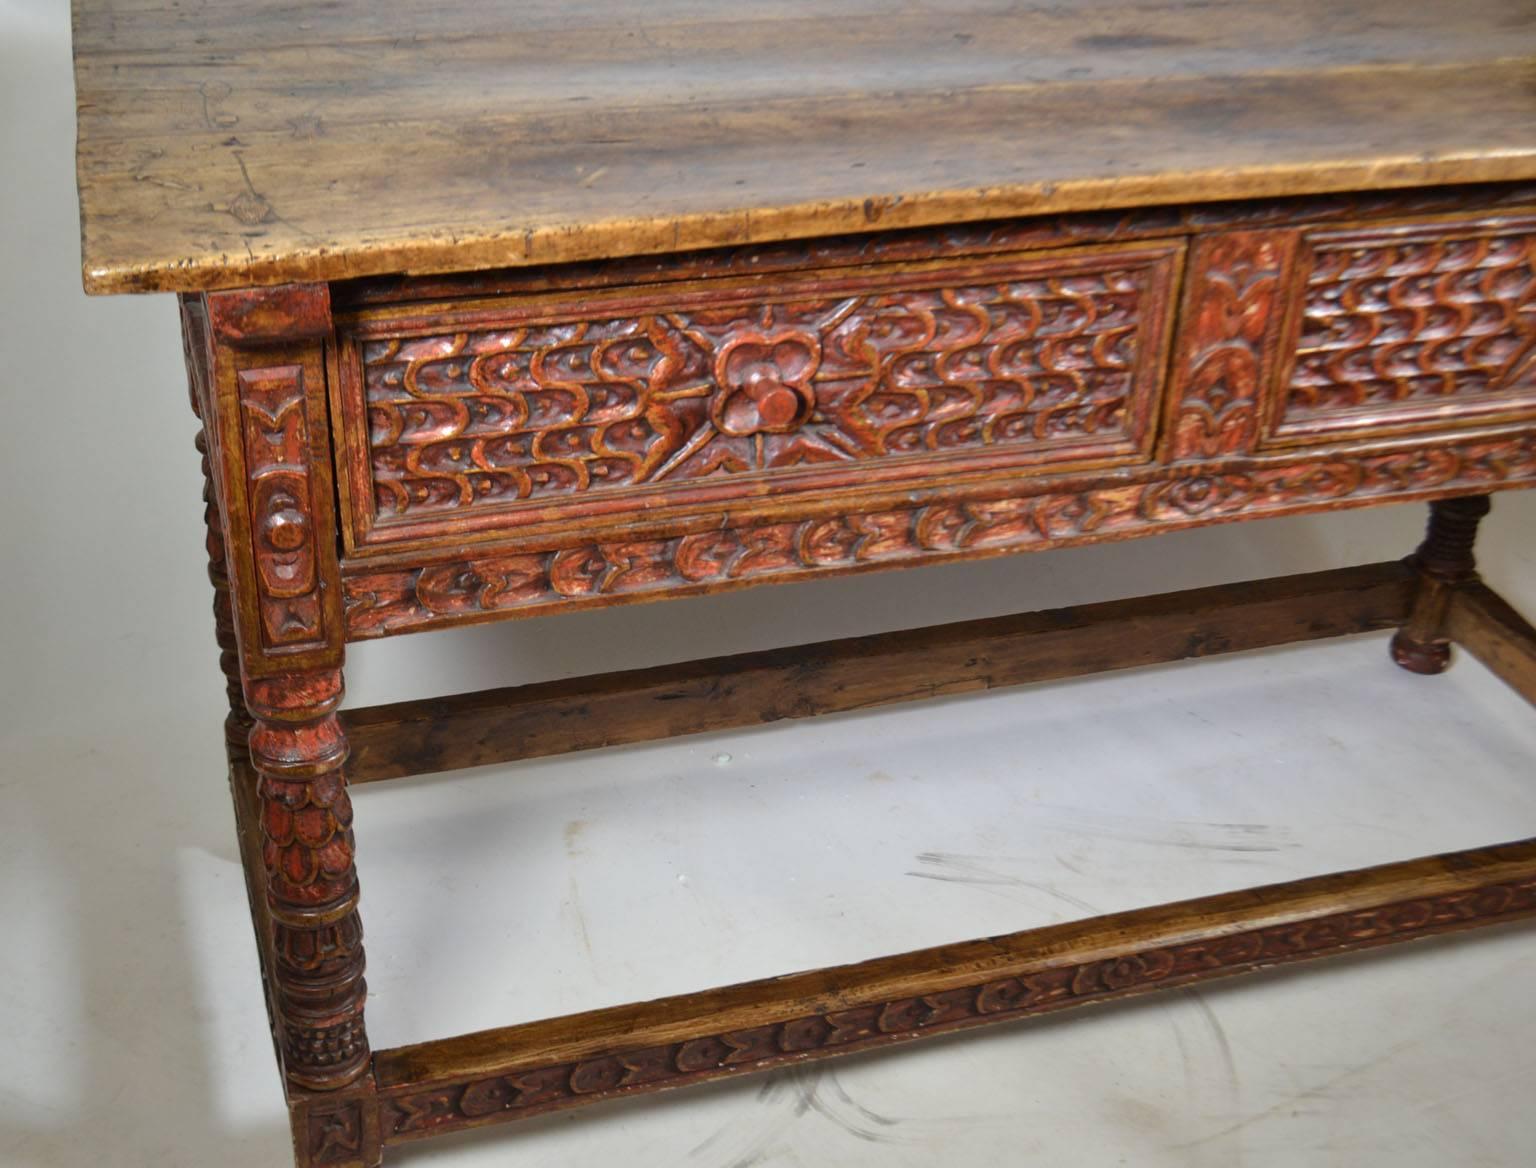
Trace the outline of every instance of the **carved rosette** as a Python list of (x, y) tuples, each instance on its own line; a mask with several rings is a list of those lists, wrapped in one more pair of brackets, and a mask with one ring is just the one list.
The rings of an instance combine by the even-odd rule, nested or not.
[(1406, 901), (1097, 960), (1059, 966), (922, 995), (831, 1010), (661, 1046), (594, 1053), (588, 1057), (451, 1085), (399, 1088), (380, 1096), (382, 1136), (387, 1141), (542, 1113), (602, 1098), (631, 1094), (989, 1023), (1249, 970), (1445, 931), (1470, 922), (1486, 922), (1527, 915), (1536, 907), (1536, 882), (1525, 881)]
[(718, 431), (736, 438), (759, 433), (790, 433), (806, 420), (816, 403), (812, 380), (822, 358), (817, 337), (803, 332), (788, 332), (770, 336), (749, 333), (737, 336), (721, 347), (716, 359), (716, 380), (721, 389), (712, 397), (711, 418)]
[(352, 811), (342, 771), (348, 746), (335, 712), (343, 692), (340, 671), (326, 670), (246, 683), (246, 699), (256, 720), (249, 739), (252, 761), (260, 776), (263, 854), (274, 939), (275, 982), (285, 1070), (294, 1083), (316, 1089), (332, 1089), (350, 1083), (365, 1071), (370, 1053), (363, 1028), (364, 964), (352, 830)]

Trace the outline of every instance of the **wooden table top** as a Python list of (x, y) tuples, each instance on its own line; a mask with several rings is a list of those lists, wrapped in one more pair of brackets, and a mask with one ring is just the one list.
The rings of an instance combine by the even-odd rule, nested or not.
[(843, 0), (646, 0), (344, 0), (322, 5), (280, 0), (74, 0), (84, 281), (89, 292), (184, 290), (522, 265), (1013, 215), (1442, 183), (1536, 178), (1536, 0)]

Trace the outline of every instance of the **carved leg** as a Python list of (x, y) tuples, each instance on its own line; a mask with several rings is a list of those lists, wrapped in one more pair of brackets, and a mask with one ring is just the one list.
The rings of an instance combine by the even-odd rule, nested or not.
[(1430, 517), (1425, 539), (1410, 560), (1422, 578), (1410, 618), (1394, 637), (1390, 648), (1395, 662), (1407, 670), (1422, 674), (1438, 674), (1446, 669), (1450, 660), (1450, 645), (1444, 629), (1452, 595), (1458, 585), (1477, 579), (1473, 549), (1480, 520), (1488, 514), (1492, 505), (1486, 494), (1440, 500), (1430, 504)]
[(284, 1070), (291, 1085), (323, 1091), (345, 1087), (367, 1072), (370, 1053), (363, 1024), (364, 964), (350, 804), (342, 770), (348, 752), (344, 732), (335, 713), (342, 694), (341, 671), (325, 669), (248, 681), (244, 693), (254, 722), (249, 741), (251, 761), (259, 776), (266, 894), (274, 945), (274, 986)]
[(245, 695), (254, 722), (249, 739), (251, 763), (258, 777), (267, 910), (271, 923), (273, 996), (280, 1054), (286, 1076), (297, 1163), (302, 1167), (374, 1168), (381, 1156), (363, 1011), (366, 991), (350, 803), (343, 774), (348, 745), (336, 712), (342, 693), (342, 672), (323, 669), (246, 682)]
[(243, 705), (250, 718), (231, 717), (231, 737), (248, 725), (247, 750), (232, 749), (232, 772), (247, 872), (255, 874), (275, 1039), (285, 1080), (297, 1164), (302, 1168), (373, 1168), (381, 1160), (370, 1052), (362, 1018), (366, 990), (350, 805), (342, 770), (349, 748), (336, 711), (342, 695), (343, 622), (330, 464), (324, 345), (331, 334), (329, 290), (325, 285), (292, 285), (183, 298), (183, 325), (194, 389), (209, 434), (205, 446), (215, 486), (210, 558), (223, 559), (230, 596), (218, 602), (222, 647), (225, 613), (233, 620)]

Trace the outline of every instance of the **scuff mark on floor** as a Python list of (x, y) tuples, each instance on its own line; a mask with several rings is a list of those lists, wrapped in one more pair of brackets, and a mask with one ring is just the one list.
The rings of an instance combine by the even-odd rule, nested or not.
[(824, 1067), (795, 1067), (768, 1075), (755, 1094), (758, 1107), (746, 1121), (734, 1116), (689, 1151), (689, 1158), (696, 1158), (719, 1151), (724, 1168), (752, 1168), (772, 1153), (779, 1138), (811, 1109), (802, 1082), (816, 1083), (825, 1072)]
[(578, 937), (589, 963), (596, 972), (599, 968), (596, 963), (575, 875), (572, 873), (568, 878), (568, 894), (562, 906), (563, 913), (570, 921)]
[[(815, 1081), (796, 1083), (805, 1107), (816, 1112), (850, 1135), (867, 1142), (878, 1143), (905, 1143), (910, 1141), (887, 1130), (900, 1124), (902, 1120), (876, 1113), (853, 1100), (832, 1069), (826, 1067)], [(827, 1100), (822, 1087), (830, 1088), (832, 1100)]]
[(1175, 1151), (1189, 1150), (1232, 1135), (1248, 1127), (1309, 1101), (1328, 1098), (1338, 1085), (1368, 1073), (1415, 1044), (1411, 1042), (1402, 1042), (1395, 1045), (1379, 1055), (1365, 1062), (1349, 1068), (1311, 1087), (1286, 1095), (1275, 1103), (1200, 1138), (1172, 1146)]
[[(759, 1107), (747, 1123), (738, 1118), (730, 1120), (688, 1151), (690, 1159), (709, 1155), (727, 1168), (749, 1168), (790, 1152), (780, 1140), (804, 1117), (815, 1114), (835, 1126), (838, 1130), (862, 1142), (885, 1145), (918, 1144), (935, 1137), (934, 1131), (899, 1130), (911, 1120), (877, 1111), (858, 1101), (832, 1068), (823, 1065), (794, 1067), (769, 1075), (755, 1094)], [(918, 1121), (924, 1128), (934, 1121)]]
[[(1242, 1113), (1241, 1085), (1234, 1055), (1224, 1026), (1204, 996), (1196, 989), (1183, 989), (1174, 992), (1164, 1003), (1164, 1012), (1171, 1025), (1181, 1064), (1186, 1096), (1186, 1111), (1190, 1115), (1213, 1120), (1230, 1119)], [(1221, 1168), (1241, 1168), (1242, 1147), (1222, 1148), (1192, 1146), (1183, 1149), (1186, 1162), (1193, 1168), (1209, 1165)]]
[(1235, 853), (1271, 853), (1299, 847), (1288, 828), (1264, 823), (1179, 820), (1046, 805), (1039, 809), (1044, 813), (1037, 823), (1045, 828), (1075, 835), (1108, 839), (1116, 842), (1203, 851)]
[(920, 853), (915, 857), (922, 870), (908, 870), (905, 875), (942, 882), (983, 886), (1027, 889), (1055, 899), (1084, 912), (1096, 915), (1100, 910), (1088, 902), (1048, 884), (997, 870), (993, 865), (1000, 858), (966, 854), (932, 851)]

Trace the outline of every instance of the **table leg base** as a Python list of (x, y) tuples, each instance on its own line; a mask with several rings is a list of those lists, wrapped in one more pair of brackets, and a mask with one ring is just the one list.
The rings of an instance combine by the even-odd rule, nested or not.
[[(333, 1092), (289, 1091), (299, 1168), (373, 1168), (389, 1144), (819, 1059), (1339, 954), (1536, 917), (1536, 838), (1247, 890), (377, 1052), (362, 1081)], [(354, 712), (346, 716), (365, 780), (709, 730), (1404, 625), (1430, 610), (1412, 565), (1380, 564), (1049, 612)], [(1536, 703), (1536, 630), (1474, 576), (1434, 586), (1435, 637), (1459, 643), (1518, 692)], [(795, 706), (772, 703), (787, 685), (801, 698)]]

